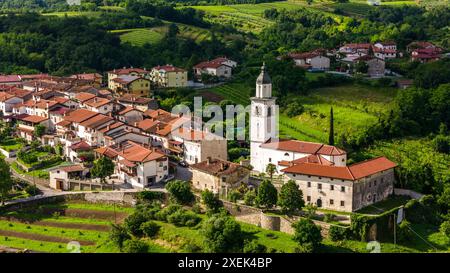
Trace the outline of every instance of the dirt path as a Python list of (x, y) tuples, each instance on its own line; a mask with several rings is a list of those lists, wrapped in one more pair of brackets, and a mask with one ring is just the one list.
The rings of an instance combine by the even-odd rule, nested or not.
[[(0, 230), (0, 236), (8, 236), (20, 238), (33, 240), (50, 242), (63, 243), (68, 243), (75, 240), (69, 239), (53, 236), (44, 235), (40, 234), (28, 233), (14, 231), (4, 230)], [(76, 240), (78, 242), (82, 245), (88, 246), (89, 245), (95, 245), (95, 242), (82, 240)]]

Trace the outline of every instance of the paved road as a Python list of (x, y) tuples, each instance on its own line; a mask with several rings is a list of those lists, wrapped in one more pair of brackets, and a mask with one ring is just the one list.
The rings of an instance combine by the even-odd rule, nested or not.
[(177, 168), (176, 174), (175, 178), (181, 180), (187, 181), (191, 181), (192, 177), (192, 173), (191, 172), (188, 168), (184, 168), (184, 167), (178, 165)]

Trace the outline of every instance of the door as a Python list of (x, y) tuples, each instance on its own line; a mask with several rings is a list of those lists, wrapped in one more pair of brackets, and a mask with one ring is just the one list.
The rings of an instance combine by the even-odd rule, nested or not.
[(317, 199), (317, 203), (316, 201), (317, 207), (321, 208), (319, 207), (322, 207), (322, 200), (321, 199)]
[(58, 180), (56, 182), (56, 189), (59, 190), (63, 190), (63, 182), (64, 181)]
[(151, 186), (154, 182), (155, 184), (155, 177), (153, 176), (151, 177), (147, 177), (147, 186)]

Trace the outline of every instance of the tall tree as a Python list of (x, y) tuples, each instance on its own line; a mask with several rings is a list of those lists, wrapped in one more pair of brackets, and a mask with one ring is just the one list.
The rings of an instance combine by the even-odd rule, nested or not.
[(293, 180), (289, 180), (287, 183), (282, 186), (279, 195), (278, 200), (278, 204), (281, 208), (284, 214), (285, 213), (291, 213), (297, 210), (300, 210), (304, 205), (303, 194), (301, 190), (299, 189), (297, 184)]
[(105, 183), (106, 182), (106, 178), (110, 176), (114, 173), (114, 170), (115, 166), (111, 159), (107, 157), (104, 156), (94, 161), (94, 165), (91, 171), (93, 177), (100, 178), (101, 182)]
[(0, 158), (0, 196), (1, 204), (4, 205), (4, 203), (9, 192), (12, 188), (13, 183), (11, 177), (10, 168), (9, 166), (3, 158)]
[(298, 243), (300, 247), (301, 252), (305, 252), (309, 253), (311, 252), (315, 252), (320, 245), (322, 240), (321, 231), (320, 233), (321, 228), (319, 226), (315, 225), (313, 221), (309, 219), (301, 219), (292, 225), (295, 231), (294, 235), (292, 239)]
[(329, 138), (329, 145), (334, 145), (334, 122), (333, 109), (331, 106), (330, 113), (330, 121)]
[(267, 207), (265, 208), (270, 208), (276, 204), (277, 202), (277, 191), (273, 184), (268, 180), (264, 180), (260, 185), (258, 189), (257, 197), (257, 201), (258, 205), (261, 205)]
[(274, 164), (270, 163), (266, 166), (266, 173), (269, 174), (270, 178), (270, 181), (272, 181), (274, 173), (276, 173), (277, 172), (276, 167)]

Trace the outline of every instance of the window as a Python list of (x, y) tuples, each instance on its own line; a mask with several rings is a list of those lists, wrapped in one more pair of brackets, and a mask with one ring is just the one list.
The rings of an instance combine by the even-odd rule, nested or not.
[(374, 179), (373, 185), (376, 186), (377, 185), (377, 181), (375, 180)]
[(345, 186), (341, 186), (341, 192), (345, 192)]
[(289, 153), (285, 153), (284, 156), (289, 156)]
[(330, 185), (330, 190), (333, 191), (334, 189), (334, 185)]
[(384, 181), (384, 178), (381, 178), (381, 183), (385, 182)]
[(272, 162), (272, 160), (273, 159), (269, 158), (269, 162)]
[(307, 182), (307, 186), (308, 188), (311, 187), (311, 182)]
[(322, 184), (320, 183), (318, 183), (318, 189), (322, 189)]
[(141, 179), (139, 177), (138, 179), (138, 183), (141, 183)]
[(311, 196), (307, 196), (307, 202), (310, 202), (311, 200)]
[(343, 201), (341, 201), (340, 204), (341, 206), (345, 206), (345, 202)]
[(369, 189), (372, 185), (371, 181), (370, 180), (368, 186), (369, 184)]
[(222, 182), (226, 182), (226, 177), (222, 177)]
[(270, 106), (268, 109), (268, 114), (267, 114), (269, 118), (272, 114), (272, 111)]
[(332, 199), (330, 199), (330, 205), (334, 205), (334, 200)]

